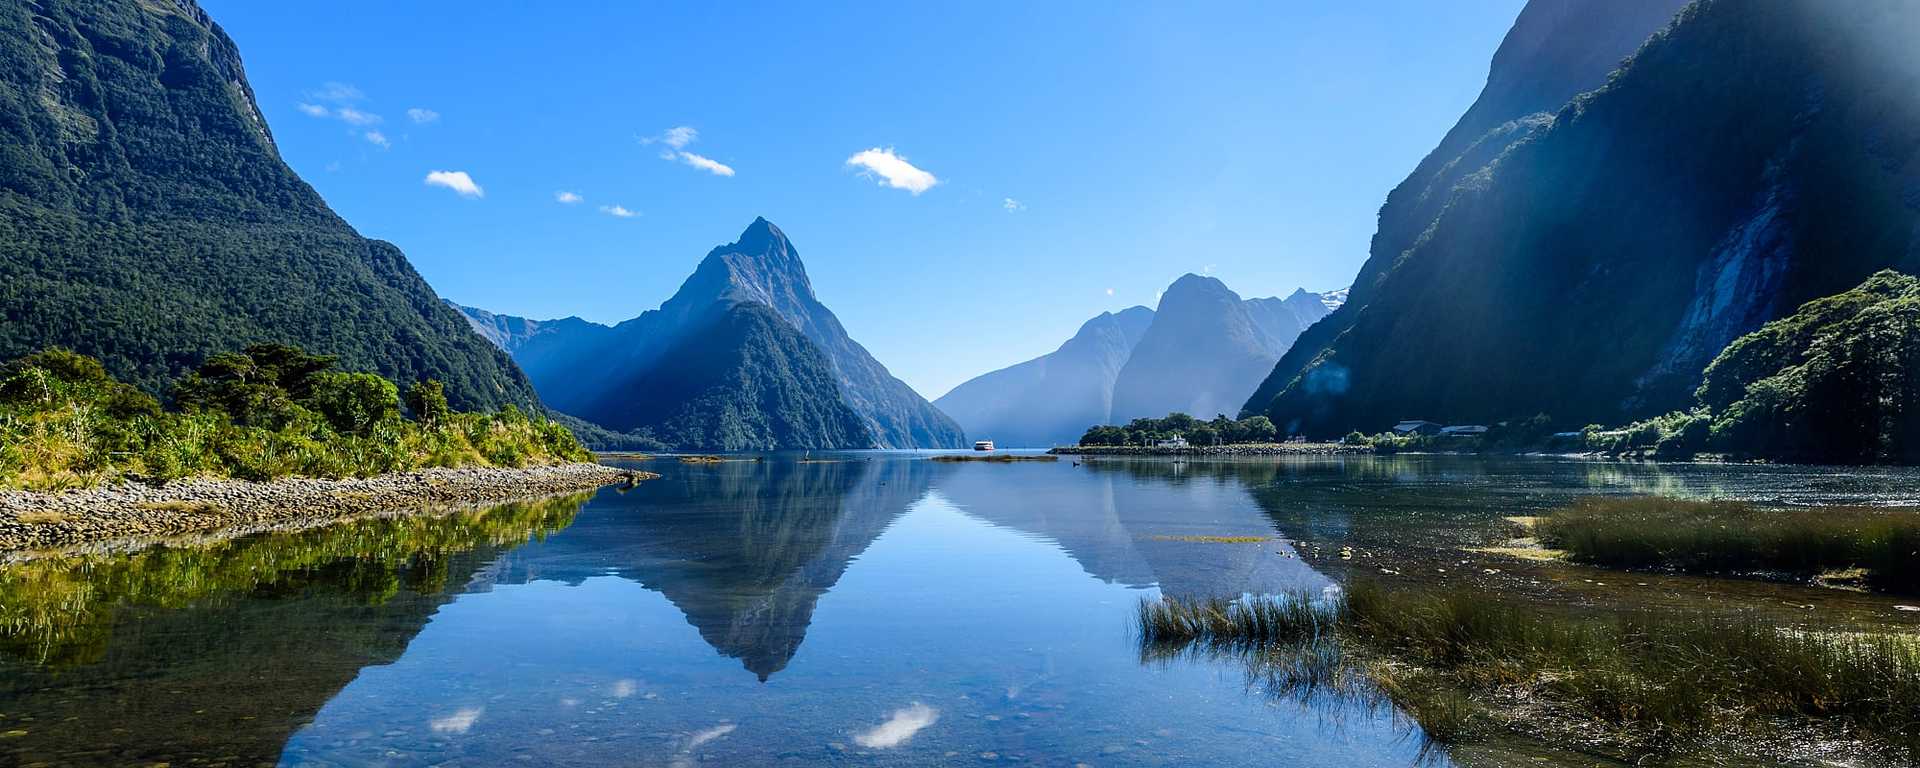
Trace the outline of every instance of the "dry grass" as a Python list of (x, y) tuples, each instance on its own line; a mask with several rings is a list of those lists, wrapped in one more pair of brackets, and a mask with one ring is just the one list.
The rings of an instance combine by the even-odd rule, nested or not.
[(138, 509), (149, 511), (156, 511), (189, 514), (213, 514), (222, 510), (219, 506), (207, 501), (187, 500), (164, 500), (166, 501), (145, 502), (137, 505)]
[(22, 523), (32, 525), (42, 525), (63, 523), (67, 518), (65, 514), (57, 510), (28, 510), (17, 514), (16, 519)]

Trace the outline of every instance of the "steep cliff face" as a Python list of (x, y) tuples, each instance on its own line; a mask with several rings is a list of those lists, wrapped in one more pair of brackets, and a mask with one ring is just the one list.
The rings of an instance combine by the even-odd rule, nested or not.
[(1130, 353), (1153, 320), (1154, 311), (1140, 305), (1115, 313), (1103, 313), (1085, 323), (1074, 336), (1052, 353), (971, 379), (933, 402), (937, 407), (954, 418), (973, 437), (994, 440), (998, 445), (1010, 447), (1040, 447), (1074, 442), (1089, 426), (1110, 422), (1114, 384)]
[(1806, 1), (1753, 4), (1715, 0), (1691, 5), (1594, 91), (1580, 96), (1448, 191), (1438, 214), (1402, 252), (1376, 251), (1346, 307), (1319, 325), (1282, 360), (1248, 407), (1315, 434), (1380, 428), (1406, 415), (1477, 422), (1547, 413), (1563, 424), (1616, 422), (1686, 404), (1707, 360), (1730, 340), (1812, 298), (1841, 292), (1881, 267), (1909, 267), (1920, 259), (1920, 69), (1909, 43), (1920, 30), (1920, 6), (1887, 0), (1837, 4)]
[(1690, 0), (1533, 0), (1525, 6), (1492, 58), (1487, 83), (1475, 102), (1429, 154), (1389, 194), (1379, 213), (1379, 224), (1367, 258), (1342, 304), (1327, 321), (1307, 331), (1248, 400), (1245, 413), (1263, 413), (1271, 401), (1321, 350), (1351, 327), (1361, 308), (1373, 300), (1377, 284), (1436, 218), (1457, 185), (1474, 177), (1508, 149), (1551, 124), (1553, 114), (1577, 94), (1604, 85), (1609, 74), (1653, 33), (1665, 27)]
[(362, 238), (282, 162), (250, 89), (235, 44), (191, 1), (88, 0), (0, 5), (0, 318), (0, 358), (11, 358), (55, 344), (97, 357), (117, 376), (155, 391), (212, 353), (264, 341), (290, 342), (406, 383), (429, 376), (444, 381), (453, 404), (466, 409), (536, 403), (530, 383), (506, 356), (472, 333), (458, 313), (443, 305), (395, 246)]

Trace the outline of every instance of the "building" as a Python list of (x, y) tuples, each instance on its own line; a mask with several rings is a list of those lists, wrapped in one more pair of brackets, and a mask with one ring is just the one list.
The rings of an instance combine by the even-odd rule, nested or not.
[(1440, 434), (1444, 428), (1442, 424), (1424, 420), (1411, 419), (1402, 421), (1394, 426), (1392, 430), (1397, 436), (1430, 436)]
[(1459, 425), (1442, 427), (1439, 434), (1446, 437), (1468, 437), (1485, 435), (1490, 428), (1483, 425)]
[(1184, 437), (1176, 434), (1172, 438), (1160, 440), (1156, 442), (1155, 447), (1160, 448), (1184, 449), (1191, 446)]

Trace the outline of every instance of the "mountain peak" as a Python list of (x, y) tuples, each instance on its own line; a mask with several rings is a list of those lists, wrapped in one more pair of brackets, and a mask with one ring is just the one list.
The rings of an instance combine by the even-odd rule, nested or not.
[(772, 250), (777, 247), (790, 248), (790, 242), (781, 229), (763, 217), (757, 217), (743, 231), (738, 239), (729, 249), (744, 252), (764, 252)]

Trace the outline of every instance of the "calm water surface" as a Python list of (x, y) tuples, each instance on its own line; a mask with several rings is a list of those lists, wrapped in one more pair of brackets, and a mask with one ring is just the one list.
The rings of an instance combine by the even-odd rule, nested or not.
[[(1293, 556), (1293, 539), (1427, 547), (1481, 535), (1502, 516), (1530, 513), (1583, 493), (1668, 493), (1800, 503), (1913, 503), (1916, 476), (1901, 471), (1601, 464), (1548, 460), (1417, 456), (1202, 462), (1140, 461), (998, 465), (937, 463), (903, 453), (853, 453), (696, 465), (648, 462), (665, 477), (634, 488), (446, 515), (383, 520), (84, 560), (41, 560), (0, 567), (0, 765), (457, 765), (1290, 765), (1407, 766), (1422, 758), (1419, 727), (1387, 708), (1266, 696), (1233, 660), (1143, 660), (1129, 621), (1140, 598), (1157, 594), (1215, 595), (1337, 589), (1337, 578)], [(1597, 760), (1529, 745), (1499, 745), (1425, 758), (1432, 765), (1596, 765)], [(1218, 536), (1263, 538), (1254, 544), (1193, 540)]]

